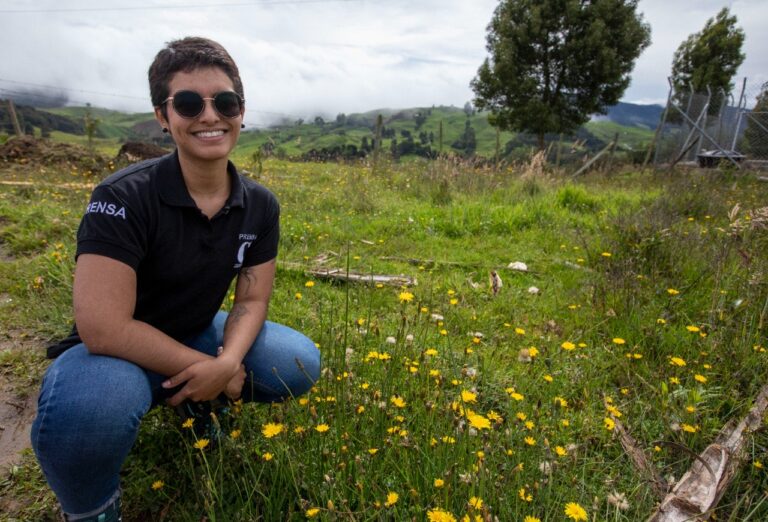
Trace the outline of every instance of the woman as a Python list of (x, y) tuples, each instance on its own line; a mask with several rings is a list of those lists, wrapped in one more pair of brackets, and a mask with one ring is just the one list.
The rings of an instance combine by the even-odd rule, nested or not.
[[(32, 432), (33, 447), (50, 486), (60, 502), (67, 521), (120, 521), (119, 471), (136, 438), (141, 418), (157, 403), (197, 405), (224, 395), (231, 399), (277, 401), (306, 392), (320, 375), (320, 355), (313, 343), (301, 333), (265, 320), (274, 279), (279, 230), (279, 206), (271, 192), (238, 174), (228, 157), (237, 142), (244, 115), (243, 87), (236, 64), (221, 45), (208, 39), (191, 37), (171, 42), (158, 53), (148, 72), (156, 119), (177, 144), (175, 153), (129, 167), (110, 176), (94, 190), (78, 230), (73, 296), (75, 327), (71, 336), (48, 350), (55, 359), (45, 375)], [(237, 277), (233, 307), (228, 314), (219, 310), (233, 278)]]

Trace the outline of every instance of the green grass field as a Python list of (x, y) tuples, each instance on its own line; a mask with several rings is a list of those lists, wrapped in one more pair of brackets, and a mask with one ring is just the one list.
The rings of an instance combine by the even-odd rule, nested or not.
[[(125, 520), (376, 520), (644, 521), (661, 500), (621, 447), (614, 423), (628, 429), (659, 476), (678, 480), (726, 423), (744, 417), (765, 381), (768, 247), (765, 206), (768, 187), (750, 175), (713, 171), (638, 172), (620, 168), (571, 181), (556, 171), (525, 166), (499, 171), (450, 160), (371, 164), (292, 163), (269, 159), (257, 179), (277, 194), (282, 206), (281, 250), (270, 319), (301, 329), (316, 341), (325, 363), (322, 377), (310, 395), (274, 405), (243, 404), (218, 420), (226, 435), (215, 449), (196, 439), (167, 408), (155, 409), (145, 421), (123, 474)], [(0, 185), (0, 326), (45, 341), (68, 332), (75, 229), (95, 176), (31, 161), (25, 165), (0, 165), (0, 180), (32, 185)], [(743, 463), (714, 513), (718, 520), (758, 521), (768, 519), (765, 431), (749, 433)], [(0, 481), (1, 520), (53, 520), (57, 507), (30, 454)], [(34, 394), (45, 365), (40, 352), (0, 354), (0, 371), (20, 388)], [(345, 282), (310, 275), (320, 265), (353, 274), (405, 276), (418, 282), (410, 287)], [(489, 289), (489, 272), (497, 271), (504, 283), (496, 296)], [(238, 152), (241, 164), (250, 168), (248, 149)], [(511, 262), (525, 262), (528, 271), (508, 269)]]

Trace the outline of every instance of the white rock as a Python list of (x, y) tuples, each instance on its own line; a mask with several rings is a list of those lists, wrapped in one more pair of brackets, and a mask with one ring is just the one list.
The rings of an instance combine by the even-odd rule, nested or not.
[(528, 288), (528, 293), (531, 294), (536, 295), (540, 293), (540, 289), (538, 287), (532, 286)]

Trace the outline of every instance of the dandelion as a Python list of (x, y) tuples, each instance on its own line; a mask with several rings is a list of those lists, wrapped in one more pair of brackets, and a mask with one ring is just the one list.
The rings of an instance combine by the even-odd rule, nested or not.
[(392, 397), (391, 397), (390, 401), (395, 407), (400, 408), (405, 408), (406, 404), (405, 400), (398, 396), (394, 396)]
[(700, 374), (695, 374), (694, 377), (694, 379), (698, 382), (703, 384), (707, 382), (707, 378), (704, 376)]
[(528, 349), (529, 356), (532, 358), (534, 358), (539, 354), (539, 350), (536, 347), (532, 346)]
[(553, 378), (551, 375), (547, 374), (543, 376), (543, 379), (548, 383), (552, 383), (554, 379)]
[(437, 350), (433, 348), (429, 348), (423, 353), (428, 356), (434, 356), (438, 355), (438, 351)]
[(152, 483), (151, 488), (151, 489), (156, 491), (159, 490), (163, 488), (165, 484), (162, 480), (157, 480)]
[(679, 357), (673, 357), (670, 359), (670, 363), (675, 366), (683, 367), (686, 366), (686, 361), (683, 359)]
[(606, 258), (609, 258), (613, 255), (609, 252), (602, 252), (601, 255), (602, 256)]
[(516, 334), (521, 335), (525, 335), (526, 332), (525, 331), (523, 328), (516, 327), (514, 331), (515, 331)]
[(300, 292), (296, 292), (294, 297), (295, 297), (296, 300), (301, 300), (303, 296), (302, 295)]
[(564, 512), (567, 517), (575, 521), (586, 521), (588, 520), (586, 511), (578, 503), (570, 502), (566, 504)]
[(230, 438), (235, 439), (239, 438), (241, 434), (241, 430), (237, 429), (230, 431)]
[(481, 415), (476, 414), (472, 414), (467, 416), (471, 427), (478, 429), (490, 429), (491, 425), (490, 421), (485, 417)]
[(686, 423), (682, 423), (680, 427), (684, 431), (688, 433), (695, 433), (699, 431), (699, 427), (698, 426), (694, 426)]
[(189, 429), (193, 428), (194, 420), (196, 420), (192, 417), (188, 418), (187, 418), (182, 425), (182, 428)]
[(405, 303), (410, 302), (414, 299), (414, 294), (408, 291), (404, 291), (399, 293), (398, 297), (401, 303)]
[(757, 469), (763, 469), (764, 466), (760, 460), (756, 460), (753, 462), (753, 466)]
[(451, 513), (438, 508), (427, 511), (427, 518), (429, 522), (457, 522), (455, 517)]
[(468, 503), (470, 508), (475, 509), (481, 509), (483, 505), (483, 501), (481, 498), (473, 496), (469, 499)]
[(529, 436), (528, 436), (524, 438), (524, 442), (528, 445), (530, 446), (534, 446), (536, 445), (536, 441), (533, 437)]
[(262, 429), (262, 433), (265, 438), (270, 438), (274, 437), (278, 435), (285, 430), (283, 424), (270, 423), (266, 423)]
[(328, 432), (330, 428), (328, 424), (323, 423), (318, 425), (314, 428), (317, 432), (322, 433)]
[(524, 522), (540, 522), (542, 521), (538, 518), (533, 516), (526, 516), (523, 521)]
[(695, 333), (700, 331), (700, 328), (696, 326), (692, 325), (689, 325), (685, 327), (688, 332)]
[(379, 451), (378, 448), (370, 448), (366, 451), (371, 455), (374, 455)]
[(567, 455), (567, 451), (564, 447), (560, 446), (556, 446), (555, 449), (556, 456), (563, 457)]
[(626, 341), (622, 338), (616, 337), (618, 338), (613, 338), (612, 341), (613, 343), (618, 345), (622, 345), (626, 343)]
[(459, 301), (457, 298), (451, 298), (449, 302), (451, 306), (452, 305), (457, 305)]
[(442, 479), (438, 478), (434, 480), (433, 485), (434, 487), (439, 489), (440, 488), (444, 487), (445, 483), (446, 482)]
[(668, 294), (672, 296), (678, 295), (680, 292), (677, 290), (673, 288), (668, 288), (667, 291)]
[(671, 384), (679, 385), (680, 383), (680, 379), (677, 377), (672, 376), (669, 380)]
[(477, 395), (477, 394), (467, 390), (462, 390), (461, 395), (462, 401), (466, 403), (476, 403)]
[(615, 422), (610, 418), (606, 417), (605, 419), (604, 417), (604, 426), (607, 430), (612, 431), (615, 427)]
[(561, 347), (567, 351), (571, 351), (575, 349), (577, 347), (572, 342), (566, 341), (561, 344)]
[(665, 325), (667, 321), (666, 320), (662, 318), (659, 318), (656, 320), (657, 324), (664, 325)]
[(320, 509), (315, 507), (314, 508), (310, 508), (305, 511), (305, 514), (306, 518), (312, 518), (316, 516), (320, 513)]
[(310, 280), (310, 281), (305, 282), (304, 286), (307, 288), (311, 288), (315, 286), (315, 282)]
[(210, 443), (211, 442), (207, 439), (204, 438), (197, 440), (193, 445), (194, 448), (201, 450), (205, 449)]
[(267, 452), (262, 455), (262, 459), (265, 461), (270, 461), (274, 458), (273, 454)]

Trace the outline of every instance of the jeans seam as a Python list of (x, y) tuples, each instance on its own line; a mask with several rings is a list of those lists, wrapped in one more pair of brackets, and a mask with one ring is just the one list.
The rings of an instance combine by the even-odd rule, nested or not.
[[(39, 455), (44, 453), (41, 449), (41, 439), (40, 434), (42, 430), (44, 422), (46, 421), (47, 414), (50, 407), (51, 400), (54, 396), (53, 392), (57, 383), (59, 371), (55, 369), (53, 379), (49, 387), (48, 400), (46, 400), (45, 406), (42, 412), (38, 410), (39, 422), (37, 423), (36, 436), (37, 444), (36, 453)], [(39, 397), (38, 398), (38, 405), (39, 403)]]

